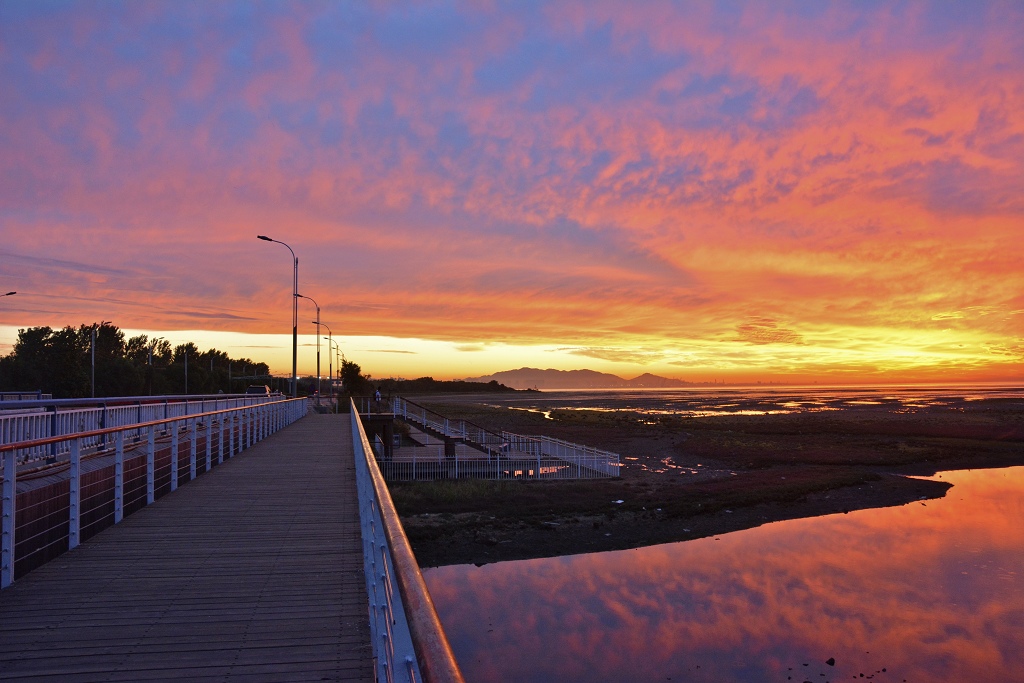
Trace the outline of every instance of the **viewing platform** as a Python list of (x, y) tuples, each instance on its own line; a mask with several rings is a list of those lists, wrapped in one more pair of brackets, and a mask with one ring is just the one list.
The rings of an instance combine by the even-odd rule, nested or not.
[(273, 434), (95, 536), (77, 548), (26, 574), (0, 593), (0, 677), (5, 681), (304, 680), (375, 681), (353, 452), (353, 434), (349, 415), (310, 415)]

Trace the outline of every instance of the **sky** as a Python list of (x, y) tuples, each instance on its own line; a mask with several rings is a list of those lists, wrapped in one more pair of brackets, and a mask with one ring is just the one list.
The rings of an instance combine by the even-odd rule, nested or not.
[[(1024, 4), (1015, 2), (414, 2), (59, 2), (0, 0), (0, 290), (19, 293), (0, 299), (0, 353), (9, 353), (19, 328), (111, 321), (123, 329), (266, 361), (281, 376), (290, 373), (292, 262), (286, 247), (255, 239), (259, 233), (289, 244), (299, 258), (299, 293), (314, 298), (342, 351), (374, 376), (461, 378), (524, 366), (600, 370), (630, 377), (646, 372), (693, 381), (932, 382), (1024, 381)], [(299, 373), (315, 374), (316, 308), (300, 299)]]

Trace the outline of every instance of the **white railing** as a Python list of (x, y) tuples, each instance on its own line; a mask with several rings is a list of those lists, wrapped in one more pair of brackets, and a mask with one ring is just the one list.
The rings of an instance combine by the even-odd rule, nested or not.
[[(61, 552), (77, 547), (85, 537), (119, 521), (133, 510), (153, 503), (156, 498), (195, 478), (200, 468), (205, 472), (272, 433), (300, 419), (307, 412), (306, 399), (265, 400), (260, 403), (198, 412), (185, 405), (176, 410), (182, 414), (168, 418), (10, 443), (0, 444), (2, 483), (2, 531), (0, 539), (0, 589), (15, 581), (15, 562), (21, 560), (24, 566), (19, 575)], [(25, 504), (19, 507), (18, 466), (31, 454), (45, 452), (54, 444), (65, 446), (68, 460), (23, 475), (57, 480), (23, 493)], [(106, 450), (97, 450), (97, 444), (106, 444)], [(48, 498), (38, 495), (39, 490), (47, 491)]]
[(618, 476), (620, 472), (620, 460), (618, 454), (588, 446), (565, 441), (545, 436), (526, 436), (502, 431), (503, 438), (507, 441), (509, 450), (563, 461), (580, 470), (590, 470), (604, 476)]
[(421, 680), (430, 683), (461, 683), (463, 679), (438, 617), (376, 461), (372, 447), (363, 429), (356, 405), (351, 402), (351, 421), (362, 538), (364, 546), (364, 570), (369, 604), (371, 635), (376, 668), (376, 680), (380, 683), (414, 683)]
[[(275, 399), (267, 396), (235, 396), (210, 398), (203, 397), (161, 400), (122, 398), (84, 401), (90, 406), (82, 408), (83, 401), (58, 401), (48, 405), (0, 412), (0, 445), (65, 436), (208, 412), (261, 404)], [(70, 441), (59, 441), (19, 452), (19, 465), (23, 466), (40, 461), (66, 458), (70, 452)], [(81, 447), (85, 453), (106, 447), (107, 435), (102, 434), (81, 440)], [(142, 435), (136, 431), (127, 433), (125, 438), (138, 440)]]
[(415, 448), (412, 455), (379, 458), (378, 465), (388, 482), (427, 481), (465, 478), (495, 480), (560, 479), (593, 479), (619, 476), (618, 466), (599, 456), (591, 459), (580, 457), (574, 460), (569, 460), (542, 455), (531, 456), (514, 452), (507, 455), (482, 456), (468, 452), (456, 451), (455, 455), (445, 455), (443, 446), (432, 447)]
[(412, 455), (380, 459), (380, 465), (388, 481), (415, 481), (465, 477), (487, 479), (585, 479), (620, 476), (620, 456), (614, 452), (543, 436), (527, 436), (506, 432), (497, 433), (463, 420), (452, 420), (401, 397), (393, 397), (389, 409), (406, 422), (420, 427), (426, 432), (440, 435), (446, 439), (467, 444), (469, 448), (457, 448), (446, 455), (439, 445), (435, 454), (431, 448), (411, 449)]

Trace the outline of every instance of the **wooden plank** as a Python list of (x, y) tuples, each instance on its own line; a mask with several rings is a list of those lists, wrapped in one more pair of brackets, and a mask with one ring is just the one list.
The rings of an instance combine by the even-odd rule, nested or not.
[(349, 416), (309, 415), (181, 488), (25, 576), (0, 595), (0, 676), (4, 681), (181, 680), (304, 680), (371, 681), (373, 674)]

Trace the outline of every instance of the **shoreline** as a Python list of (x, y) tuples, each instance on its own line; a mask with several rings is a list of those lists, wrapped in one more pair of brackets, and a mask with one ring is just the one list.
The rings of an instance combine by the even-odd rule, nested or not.
[(664, 414), (656, 420), (634, 411), (601, 412), (553, 410), (549, 419), (541, 413), (495, 406), (494, 397), (442, 397), (416, 399), (449, 416), (522, 433), (540, 433), (617, 452), (623, 456), (622, 477), (602, 480), (513, 482), (466, 480), (390, 485), (391, 492), (417, 559), (423, 568), (455, 564), (474, 564), (627, 549), (717, 535), (779, 521), (922, 502), (944, 496), (951, 486), (947, 482), (915, 478), (949, 470), (1024, 465), (1024, 400), (981, 400), (954, 407), (942, 406), (905, 415), (866, 405), (832, 413), (684, 418)]

